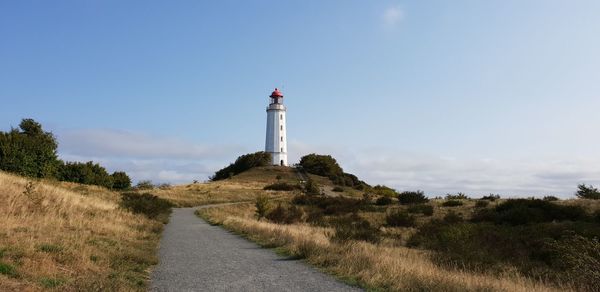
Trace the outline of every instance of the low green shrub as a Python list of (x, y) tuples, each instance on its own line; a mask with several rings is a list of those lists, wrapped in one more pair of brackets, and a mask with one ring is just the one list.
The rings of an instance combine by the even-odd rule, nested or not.
[(173, 204), (166, 200), (153, 195), (149, 193), (144, 193), (140, 194), (132, 192), (121, 193), (121, 201), (120, 206), (125, 209), (137, 214), (142, 214), (151, 219), (159, 219), (164, 222), (167, 220), (173, 206)]
[(415, 217), (409, 214), (405, 211), (402, 211), (398, 210), (387, 214), (386, 218), (385, 219), (388, 226), (397, 227), (411, 227), (415, 226)]
[(489, 201), (485, 200), (477, 200), (475, 204), (475, 208), (485, 208), (489, 206)]
[(470, 198), (464, 194), (459, 192), (460, 193), (454, 194), (447, 194), (446, 196), (446, 200), (465, 200)]
[(408, 207), (407, 211), (410, 213), (420, 213), (426, 216), (432, 216), (434, 212), (434, 209), (432, 205), (424, 204), (420, 204), (422, 205), (415, 205)]
[(301, 186), (300, 186), (296, 184), (291, 184), (283, 182), (278, 182), (266, 186), (263, 188), (264, 190), (283, 191), (289, 191), (300, 190), (302, 189)]
[(40, 279), (40, 284), (45, 288), (54, 288), (62, 285), (65, 283), (65, 279), (55, 278), (44, 277)]
[(10, 277), (14, 277), (17, 276), (17, 272), (16, 268), (12, 265), (7, 263), (0, 262), (0, 274), (5, 275)]
[(391, 204), (393, 202), (392, 198), (385, 196), (384, 197), (380, 197), (376, 200), (375, 204), (379, 206), (382, 206)]
[(301, 195), (297, 195), (292, 199), (292, 203), (298, 205), (308, 205), (315, 206), (323, 210), (325, 215), (336, 215), (356, 212), (365, 207), (365, 202), (362, 200), (344, 197), (333, 197), (319, 196)]
[(494, 194), (489, 194), (491, 195), (484, 196), (480, 199), (482, 200), (495, 201), (500, 199), (500, 195)]
[(292, 205), (286, 208), (280, 204), (265, 216), (270, 221), (281, 224), (291, 224), (296, 223), (301, 221), (304, 213), (298, 206)]
[(258, 195), (255, 200), (255, 209), (256, 207), (255, 215), (258, 221), (263, 218), (267, 215), (267, 214), (269, 210), (269, 200), (268, 196), (264, 195)]
[(551, 256), (551, 265), (557, 270), (563, 271), (565, 280), (572, 281), (577, 284), (579, 289), (587, 291), (600, 291), (600, 258), (600, 243), (597, 237), (591, 239), (573, 233), (569, 233), (556, 240), (548, 240), (549, 253)]
[(459, 200), (448, 200), (444, 202), (443, 201), (442, 206), (447, 207), (451, 207), (462, 206), (463, 204), (463, 202)]
[(355, 214), (349, 216), (336, 218), (332, 223), (335, 231), (331, 239), (336, 242), (344, 243), (353, 240), (364, 241), (373, 243), (377, 243), (381, 240), (379, 229), (373, 226), (366, 220), (361, 218)]
[(589, 218), (585, 210), (581, 206), (561, 205), (551, 202), (538, 199), (510, 199), (493, 208), (489, 209), (481, 209), (474, 214), (472, 218), (474, 222), (488, 221), (498, 224), (503, 224), (518, 225), (534, 223), (571, 220), (572, 221), (585, 220)]
[(155, 186), (152, 181), (148, 180), (141, 180), (143, 181), (139, 181), (134, 188), (134, 189), (139, 190), (147, 190), (154, 189)]
[(406, 191), (399, 194), (398, 197), (399, 202), (404, 205), (411, 204), (419, 204), (428, 202), (429, 200), (424, 194), (424, 192), (420, 191)]
[(454, 224), (458, 223), (463, 222), (464, 219), (463, 219), (462, 215), (453, 211), (448, 212), (443, 218), (443, 221), (446, 223), (450, 224)]
[(555, 196), (544, 196), (543, 199), (545, 201), (559, 201), (559, 198)]

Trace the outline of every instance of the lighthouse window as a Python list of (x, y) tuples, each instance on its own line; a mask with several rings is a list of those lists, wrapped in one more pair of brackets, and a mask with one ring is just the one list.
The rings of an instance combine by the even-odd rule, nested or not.
[(280, 128), (281, 132), (283, 130), (283, 126), (281, 124)]
[(283, 119), (283, 115), (281, 113), (280, 118), (281, 121)]
[(284, 152), (283, 148), (282, 147), (280, 152)]
[(283, 137), (281, 137), (281, 141), (283, 142)]

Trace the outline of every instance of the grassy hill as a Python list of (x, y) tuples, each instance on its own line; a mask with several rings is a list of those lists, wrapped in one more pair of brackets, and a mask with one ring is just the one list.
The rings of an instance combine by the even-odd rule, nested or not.
[(163, 223), (159, 221), (149, 219), (142, 215), (133, 214), (119, 207), (120, 197), (118, 193), (99, 187), (39, 180), (33, 180), (0, 172), (0, 225), (0, 291), (34, 291), (52, 288), (69, 291), (86, 291), (145, 290), (148, 279), (148, 268), (157, 262), (156, 251)]

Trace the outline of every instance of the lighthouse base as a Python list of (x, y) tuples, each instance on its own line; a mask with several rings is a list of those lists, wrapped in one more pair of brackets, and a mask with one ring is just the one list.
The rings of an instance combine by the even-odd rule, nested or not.
[(272, 165), (283, 166), (288, 166), (287, 155), (287, 153), (275, 152), (276, 153), (271, 152), (272, 160)]

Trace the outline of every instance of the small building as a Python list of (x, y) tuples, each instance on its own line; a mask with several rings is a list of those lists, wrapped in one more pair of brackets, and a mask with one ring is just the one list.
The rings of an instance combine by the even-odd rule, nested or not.
[(270, 103), (266, 110), (267, 112), (267, 124), (266, 135), (265, 152), (270, 153), (272, 157), (272, 165), (288, 166), (287, 153), (286, 119), (286, 108), (283, 104), (283, 94), (276, 87), (270, 96)]

